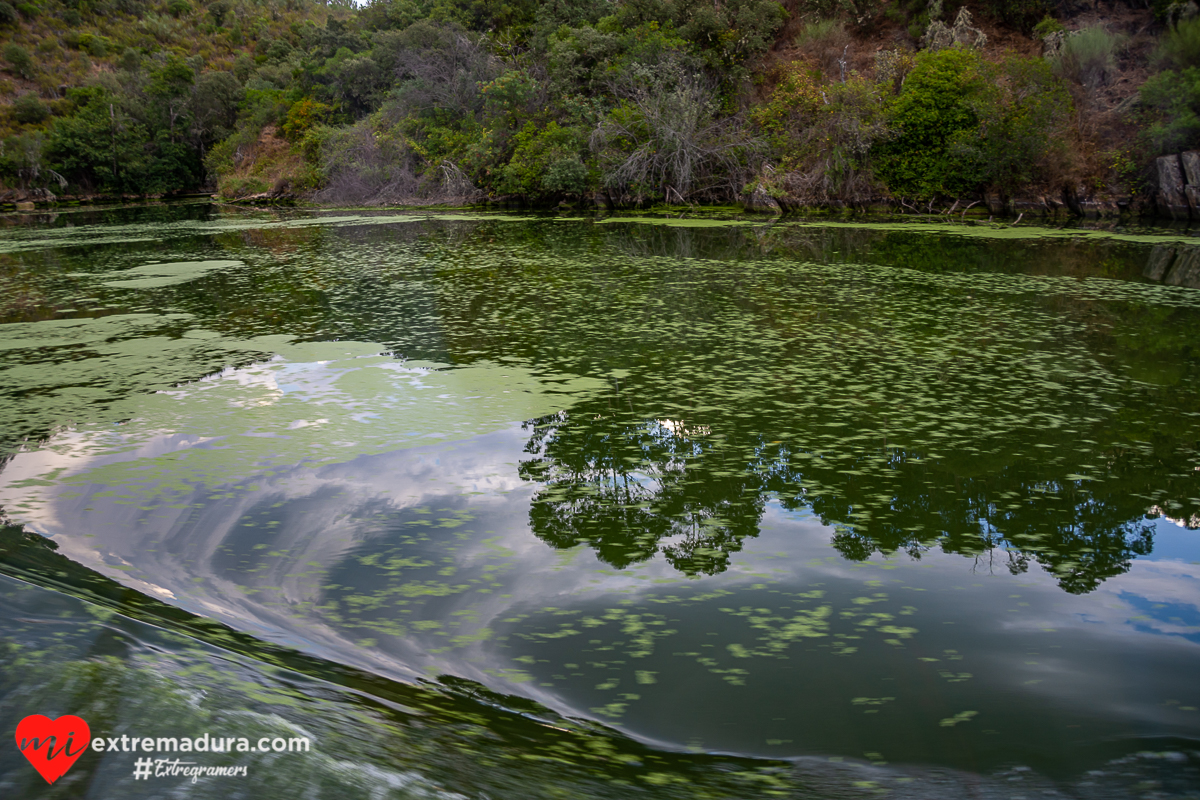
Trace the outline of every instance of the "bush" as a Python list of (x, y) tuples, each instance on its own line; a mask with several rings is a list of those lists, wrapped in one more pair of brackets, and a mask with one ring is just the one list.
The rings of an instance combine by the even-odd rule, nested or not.
[(18, 21), (18, 14), (16, 10), (10, 3), (0, 0), (0, 25), (15, 25)]
[(1066, 87), (1043, 58), (1029, 59), (1013, 56), (991, 70), (992, 80), (986, 92), (980, 96), (975, 110), (982, 124), (976, 138), (960, 140), (961, 157), (968, 158), (971, 152), (982, 166), (984, 183), (1007, 194), (1034, 183), (1055, 177), (1067, 160), (1066, 129), (1072, 114), (1072, 101)]
[(745, 178), (745, 154), (751, 143), (742, 138), (731, 120), (718, 118), (719, 98), (716, 84), (676, 63), (669, 62), (635, 71), (636, 84), (625, 88), (623, 99), (594, 132), (591, 144), (603, 163), (603, 183), (620, 198), (629, 198), (639, 203), (649, 200), (689, 202), (693, 199), (723, 200), (736, 195)]
[(1065, 28), (1062, 23), (1050, 15), (1046, 15), (1033, 29), (1034, 36), (1039, 39), (1045, 39), (1046, 37), (1056, 33), (1065, 33)]
[(1142, 101), (1158, 119), (1147, 128), (1144, 134), (1154, 154), (1172, 153), (1200, 146), (1200, 67), (1190, 67), (1180, 71), (1167, 71), (1151, 78), (1143, 86), (1140, 91)]
[(2, 53), (4, 58), (18, 75), (31, 80), (35, 73), (34, 62), (30, 54), (25, 48), (11, 42), (4, 46)]
[(1110, 33), (1101, 26), (1093, 26), (1069, 35), (1063, 40), (1061, 49), (1054, 61), (1055, 67), (1060, 75), (1089, 89), (1094, 89), (1104, 83), (1115, 68), (1115, 56), (1125, 45), (1125, 37)]
[(535, 197), (548, 193), (580, 195), (587, 190), (587, 171), (579, 155), (586, 143), (586, 135), (583, 131), (562, 127), (552, 121), (543, 128), (534, 122), (528, 123), (514, 138), (514, 152), (508, 163), (502, 168), (495, 188), (501, 193)]
[(177, 18), (189, 14), (193, 8), (188, 0), (171, 0), (167, 5), (167, 10), (173, 17)]
[(874, 150), (876, 170), (893, 194), (921, 199), (943, 196), (956, 197), (988, 187), (1011, 191), (1029, 183), (1052, 178), (1065, 156), (1065, 129), (1071, 114), (1070, 95), (1045, 60), (1012, 57), (998, 66), (983, 61), (976, 53), (953, 48), (937, 52), (921, 54), (900, 95), (888, 111), (897, 135)]
[(309, 98), (305, 98), (291, 106), (281, 127), (281, 131), (284, 138), (293, 143), (299, 142), (311, 128), (322, 123), (327, 120), (332, 110), (329, 106)]
[(23, 124), (40, 124), (50, 117), (50, 108), (34, 93), (27, 93), (21, 95), (13, 104), (12, 108), (14, 119)]
[(795, 44), (802, 54), (813, 60), (826, 75), (844, 80), (848, 71), (845, 59), (852, 40), (844, 25), (840, 22), (832, 19), (806, 24), (795, 38)]
[(814, 74), (793, 63), (768, 104), (752, 111), (752, 118), (768, 132), (777, 160), (775, 170), (765, 169), (750, 189), (763, 188), (782, 203), (817, 204), (865, 202), (880, 193), (869, 167), (868, 156), (873, 146), (888, 134), (881, 93), (883, 87), (856, 74), (841, 82), (819, 85)]
[(221, 196), (227, 198), (236, 198), (265, 193), (271, 190), (271, 186), (261, 178), (250, 176), (232, 176), (220, 180), (218, 184), (218, 191)]
[(32, 20), (36, 18), (41, 13), (41, 9), (38, 6), (31, 3), (22, 3), (17, 5), (16, 9), (25, 19)]
[(1157, 63), (1179, 69), (1200, 66), (1200, 17), (1182, 21), (1168, 31), (1153, 58)]
[(1034, 30), (1039, 20), (1044, 20), (1055, 4), (1046, 0), (988, 0), (988, 9), (993, 16), (1008, 24), (1018, 28), (1027, 33)]
[(877, 172), (894, 194), (907, 197), (925, 198), (943, 195), (957, 196), (978, 187), (982, 178), (978, 165), (956, 161), (951, 152), (953, 144), (961, 137), (976, 133), (979, 123), (975, 102), (988, 85), (982, 58), (973, 51), (953, 47), (934, 52), (920, 52), (900, 94), (890, 105), (889, 116), (897, 135), (875, 148), (874, 156)]

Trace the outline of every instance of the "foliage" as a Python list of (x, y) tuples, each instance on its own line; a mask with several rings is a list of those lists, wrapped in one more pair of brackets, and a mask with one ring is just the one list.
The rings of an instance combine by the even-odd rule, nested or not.
[(530, 197), (545, 195), (582, 195), (588, 189), (588, 171), (581, 158), (587, 144), (587, 134), (582, 130), (561, 127), (557, 122), (552, 121), (542, 128), (535, 122), (529, 122), (514, 138), (514, 155), (501, 170), (495, 189), (501, 193)]
[(975, 102), (986, 89), (987, 81), (983, 61), (975, 52), (957, 48), (919, 54), (902, 92), (891, 105), (889, 112), (896, 135), (875, 147), (874, 156), (877, 172), (889, 189), (898, 195), (921, 198), (943, 195), (957, 196), (978, 186), (982, 179), (978, 165), (956, 161), (952, 152), (959, 141), (974, 134), (980, 125)]
[(874, 148), (876, 171), (893, 193), (921, 199), (943, 196), (956, 197), (989, 186), (1010, 192), (1048, 172), (1070, 112), (1070, 96), (1043, 60), (1012, 57), (1000, 65), (990, 65), (972, 51), (954, 48), (919, 55), (901, 94), (893, 102), (889, 113), (897, 135)]
[(675, 30), (704, 61), (706, 65), (723, 73), (736, 72), (747, 60), (765, 52), (772, 42), (775, 33), (787, 17), (786, 10), (775, 0), (729, 0), (721, 4), (675, 0), (637, 0), (617, 6), (616, 21), (621, 28), (631, 29), (651, 23)]
[(1069, 35), (1063, 40), (1062, 47), (1055, 60), (1055, 67), (1060, 75), (1091, 90), (1103, 84), (1114, 69), (1116, 54), (1124, 47), (1125, 37), (1110, 33), (1101, 26), (1093, 26)]
[(783, 203), (823, 204), (838, 202), (863, 202), (878, 192), (869, 166), (869, 155), (873, 147), (888, 136), (885, 99), (878, 85), (855, 73), (845, 81), (821, 86), (815, 73), (795, 63), (785, 68), (785, 74), (768, 103), (752, 112), (752, 119), (768, 132), (778, 167), (767, 170), (748, 188), (753, 190), (760, 185)]
[(45, 121), (50, 115), (50, 110), (35, 93), (24, 93), (13, 103), (12, 110), (14, 118), (20, 123), (28, 125), (36, 125)]
[[(239, 190), (317, 185), (358, 202), (397, 201), (406, 190), (417, 203), (436, 197), (491, 195), (547, 202), (603, 190), (616, 202), (736, 200), (746, 186), (815, 202), (853, 202), (891, 190), (912, 198), (1050, 179), (1048, 155), (1067, 134), (1046, 102), (1059, 85), (1041, 70), (994, 64), (958, 52), (985, 42), (969, 16), (973, 11), (1024, 29), (1060, 27), (1042, 0), (970, 4), (903, 0), (884, 9), (875, 0), (800, 0), (791, 4), (794, 23), (776, 0), (636, 0), (600, 4), (574, 0), (373, 0), (363, 5), (313, 0), (52, 0), (37, 20), (16, 11), (0, 42), (10, 83), (10, 113), (0, 116), (0, 138), (42, 131), (47, 165), (72, 181), (69, 191), (165, 192), (219, 185)], [(1070, 36), (1053, 68), (1091, 88), (1104, 80), (1121, 42), (1098, 29)], [(881, 16), (925, 36), (929, 50), (947, 49), (945, 64), (905, 44), (873, 54), (875, 80), (858, 74), (867, 54), (854, 49)], [(1162, 98), (1150, 103), (1156, 141), (1185, 141), (1190, 118)], [(1178, 70), (1191, 58), (1196, 26), (1184, 20), (1166, 34), (1158, 62)], [(772, 44), (799, 58), (778, 68)], [(368, 160), (352, 169), (348, 153)]]
[(1146, 129), (1145, 136), (1154, 154), (1171, 153), (1200, 146), (1200, 67), (1189, 67), (1178, 71), (1165, 71), (1149, 79), (1140, 90), (1141, 99), (1156, 118)]
[(813, 62), (825, 73), (832, 76), (836, 75), (845, 78), (848, 66), (847, 56), (851, 47), (852, 38), (842, 22), (830, 19), (806, 24), (796, 36), (795, 44), (802, 54)]
[(1009, 194), (1055, 173), (1055, 166), (1066, 161), (1065, 133), (1072, 111), (1071, 97), (1064, 84), (1056, 78), (1049, 64), (1044, 59), (1028, 59), (1012, 56), (990, 71), (993, 81), (975, 109), (982, 123), (976, 137), (959, 139), (958, 146), (965, 159), (983, 165), (983, 181), (988, 186)]
[(1062, 23), (1053, 17), (1047, 14), (1042, 20), (1035, 25), (1032, 32), (1036, 38), (1043, 39), (1052, 34), (1065, 32), (1065, 28)]
[(667, 62), (654, 68), (646, 67), (633, 70), (629, 84), (623, 87), (621, 101), (594, 132), (591, 145), (604, 167), (604, 184), (614, 195), (640, 203), (650, 200), (687, 202), (695, 198), (710, 198), (737, 191), (746, 156), (755, 144), (743, 137), (730, 120), (719, 120), (717, 88), (700, 74), (688, 71), (683, 64)]
[(328, 106), (310, 98), (305, 98), (291, 106), (281, 127), (284, 138), (294, 143), (299, 141), (315, 126), (327, 120), (332, 109)]
[(922, 43), (927, 50), (934, 51), (952, 47), (980, 49), (986, 44), (987, 36), (983, 31), (972, 25), (972, 17), (968, 9), (963, 6), (958, 12), (953, 25), (949, 26), (937, 19), (932, 20), (922, 39)]
[(1025, 32), (1036, 31), (1036, 26), (1042, 24), (1053, 9), (1054, 4), (1048, 0), (988, 0), (986, 5), (989, 12), (994, 17)]
[(17, 74), (27, 79), (34, 77), (34, 64), (31, 55), (24, 47), (11, 42), (4, 46), (2, 53), (3, 57)]
[(1154, 56), (1154, 60), (1163, 65), (1177, 69), (1200, 66), (1200, 17), (1183, 20), (1168, 30)]

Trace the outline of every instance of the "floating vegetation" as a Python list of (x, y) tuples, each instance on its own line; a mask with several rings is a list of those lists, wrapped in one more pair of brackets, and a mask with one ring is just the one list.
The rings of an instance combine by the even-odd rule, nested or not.
[[(565, 734), (522, 751), (478, 745), (506, 724), (472, 706), (431, 713), (430, 737), (500, 771), (510, 755), (547, 769), (591, 764), (569, 780), (598, 781), (619, 797), (631, 788), (719, 797), (794, 791), (791, 769), (763, 761), (728, 784), (698, 774), (728, 763), (672, 761), (601, 726), (674, 749), (870, 762), (1013, 765), (1033, 751), (1071, 760), (1106, 730), (1195, 732), (1196, 689), (1174, 660), (1199, 637), (1191, 522), (1200, 518), (1200, 376), (1195, 347), (1200, 291), (1144, 281), (1148, 245), (1181, 236), (903, 223), (832, 224), (620, 217), (596, 220), (481, 214), (276, 214), (190, 211), (154, 224), (117, 222), (5, 230), (0, 242), (0, 502), (11, 527), (0, 560), (6, 573), (92, 599), (94, 581), (139, 592), (130, 614), (154, 597), (155, 623), (268, 663), (285, 651), (386, 681), (510, 710)], [(1100, 711), (1077, 687), (1104, 684), (1131, 648), (1149, 664), (1145, 693)], [(893, 779), (862, 772), (863, 792)]]

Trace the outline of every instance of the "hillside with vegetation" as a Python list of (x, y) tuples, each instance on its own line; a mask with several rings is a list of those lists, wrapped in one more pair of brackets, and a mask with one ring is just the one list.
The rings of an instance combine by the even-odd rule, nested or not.
[(1200, 146), (1200, 12), (1195, 3), (1025, 0), (619, 0), (374, 0), (362, 6), (306, 0), (33, 0), (16, 5), (0, 0), (0, 200), (45, 200), (66, 196), (141, 196), (216, 191), (225, 198), (267, 197), (343, 205), (503, 202), (621, 206), (736, 202), (762, 210), (879, 205), (927, 210), (1145, 211), (1153, 197), (1155, 157)]

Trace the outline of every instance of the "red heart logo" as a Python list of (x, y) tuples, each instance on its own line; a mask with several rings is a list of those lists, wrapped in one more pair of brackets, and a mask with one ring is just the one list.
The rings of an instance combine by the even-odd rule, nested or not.
[(84, 720), (77, 716), (65, 715), (53, 720), (39, 714), (26, 716), (18, 725), (15, 736), (18, 747), (38, 772), (51, 784), (66, 773), (90, 744), (90, 728)]

